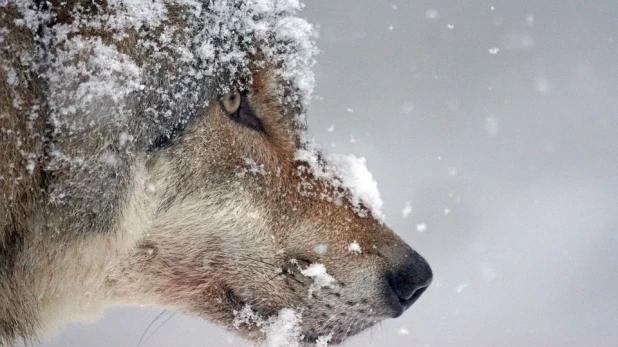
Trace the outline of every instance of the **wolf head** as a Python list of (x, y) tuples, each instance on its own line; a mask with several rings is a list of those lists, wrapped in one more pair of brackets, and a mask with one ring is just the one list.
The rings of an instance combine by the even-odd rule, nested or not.
[(80, 0), (44, 4), (10, 1), (1, 23), (31, 40), (21, 47), (13, 36), (1, 41), (2, 61), (20, 73), (0, 85), (10, 100), (2, 100), (3, 144), (0, 162), (3, 177), (15, 177), (16, 186), (4, 179), (1, 186), (18, 192), (2, 195), (0, 216), (8, 216), (0, 227), (0, 320), (0, 343), (37, 334), (38, 327), (48, 327), (90, 310), (117, 304), (150, 305), (204, 317), (256, 340), (279, 325), (290, 326), (288, 343), (325, 341), (338, 342), (386, 318), (398, 317), (417, 300), (433, 279), (428, 263), (388, 228), (381, 219), (373, 180), (359, 159), (322, 155), (308, 139), (304, 118), (310, 96), (314, 47), (309, 24), (292, 15), (300, 6), (297, 1), (152, 1), (136, 2), (110, 1), (102, 5)]
[(156, 204), (148, 229), (115, 275), (110, 278), (119, 298), (137, 303), (147, 303), (209, 318), (254, 338), (261, 337), (259, 322), (288, 308), (298, 312), (299, 332), (305, 341), (314, 342), (321, 336), (329, 336), (332, 342), (338, 342), (386, 318), (398, 317), (416, 301), (430, 283), (432, 274), (425, 260), (393, 233), (367, 206), (371, 201), (355, 200), (354, 191), (342, 184), (346, 177), (324, 177), (330, 164), (317, 151), (312, 158), (295, 123), (287, 118), (278, 97), (276, 79), (268, 68), (255, 73), (250, 84), (243, 90), (233, 89), (227, 94), (213, 98), (209, 104), (175, 141), (152, 154), (145, 164), (146, 175), (141, 187)]

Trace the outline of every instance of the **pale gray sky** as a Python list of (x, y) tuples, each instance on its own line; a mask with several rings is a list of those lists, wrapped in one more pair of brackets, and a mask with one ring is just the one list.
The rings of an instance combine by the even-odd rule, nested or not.
[[(348, 342), (348, 346), (615, 346), (618, 342), (618, 122), (618, 4), (615, 0), (583, 1), (379, 1), (309, 1), (303, 15), (319, 26), (321, 54), (317, 65), (317, 97), (309, 113), (311, 129), (317, 139), (332, 150), (365, 156), (382, 192), (387, 222), (430, 262), (434, 271), (434, 283), (414, 306), (399, 319), (387, 321)], [(135, 308), (111, 310), (95, 324), (70, 326), (42, 346), (136, 346), (149, 323), (160, 311)], [(141, 346), (238, 346), (239, 339), (206, 322), (177, 314), (150, 335)], [(406, 219), (401, 214), (408, 200), (412, 209)], [(423, 232), (416, 231), (420, 223), (427, 227)]]

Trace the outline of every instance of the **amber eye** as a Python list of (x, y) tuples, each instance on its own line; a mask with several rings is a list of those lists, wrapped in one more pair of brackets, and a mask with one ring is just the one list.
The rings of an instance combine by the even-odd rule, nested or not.
[(264, 131), (264, 127), (262, 121), (257, 116), (254, 110), (251, 106), (250, 99), (247, 91), (240, 92), (236, 87), (220, 98), (220, 104), (231, 120), (235, 122), (258, 131)]
[(225, 111), (230, 115), (234, 114), (239, 108), (241, 104), (241, 95), (238, 89), (234, 88), (234, 89), (224, 95), (221, 99), (221, 103)]

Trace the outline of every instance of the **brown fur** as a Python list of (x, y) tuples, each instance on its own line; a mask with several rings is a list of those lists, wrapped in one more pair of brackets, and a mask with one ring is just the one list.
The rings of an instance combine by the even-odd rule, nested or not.
[[(150, 151), (149, 144), (173, 124), (150, 125), (146, 115), (118, 128), (103, 123), (68, 133), (65, 129), (50, 128), (50, 115), (63, 99), (54, 100), (49, 86), (39, 78), (35, 65), (18, 61), (21, 51), (38, 57), (40, 47), (35, 32), (14, 24), (21, 14), (12, 5), (2, 8), (1, 27), (11, 30), (0, 45), (1, 64), (17, 72), (20, 85), (8, 85), (7, 69), (0, 69), (0, 346), (38, 337), (69, 321), (99, 314), (106, 307), (119, 304), (149, 305), (197, 315), (231, 328), (234, 316), (247, 303), (264, 318), (288, 307), (302, 310), (302, 327), (306, 342), (331, 333), (335, 343), (383, 319), (398, 315), (384, 297), (384, 276), (410, 248), (386, 226), (371, 217), (361, 217), (347, 200), (337, 204), (322, 197), (335, 195), (335, 189), (306, 172), (299, 174), (300, 163), (293, 158), (301, 143), (298, 125), (288, 115), (299, 109), (282, 105), (277, 94), (281, 84), (270, 68), (253, 68), (248, 100), (265, 127), (263, 134), (232, 121), (220, 107), (218, 96), (205, 86), (195, 94), (210, 100), (205, 108), (187, 100), (194, 113), (183, 132), (166, 146)], [(112, 41), (121, 52), (138, 60), (144, 68), (157, 65), (170, 72), (179, 67), (174, 61), (156, 60), (135, 46), (135, 37), (129, 36), (116, 41), (107, 33), (88, 30), (78, 35)], [(301, 275), (298, 270), (312, 263), (323, 263), (337, 284), (308, 296), (312, 280)], [(49, 151), (53, 148), (84, 159), (88, 166), (53, 160)], [(140, 135), (121, 149), (115, 146), (120, 131), (130, 128)], [(239, 327), (247, 338), (261, 338), (258, 327), (244, 325)], [(154, 97), (143, 97), (133, 103), (138, 111), (158, 102)], [(54, 23), (72, 22), (71, 11), (59, 11)], [(110, 167), (100, 164), (102, 158), (112, 152), (119, 163)], [(348, 252), (346, 247), (355, 240), (363, 248), (360, 254)], [(63, 201), (50, 200), (57, 192), (69, 192)], [(250, 158), (263, 168), (253, 171), (245, 159)], [(314, 250), (319, 243), (329, 247), (323, 255)], [(151, 80), (165, 87), (165, 78)], [(17, 95), (23, 101), (19, 106), (13, 103)]]

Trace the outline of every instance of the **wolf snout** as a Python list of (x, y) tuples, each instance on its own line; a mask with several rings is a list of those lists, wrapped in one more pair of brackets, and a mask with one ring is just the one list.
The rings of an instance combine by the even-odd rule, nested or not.
[(408, 247), (405, 247), (405, 251), (393, 252), (397, 255), (391, 261), (391, 268), (386, 275), (386, 279), (389, 292), (389, 296), (395, 309), (395, 317), (399, 316), (406, 310), (421, 296), (432, 281), (433, 275), (431, 268), (426, 260), (420, 254)]

